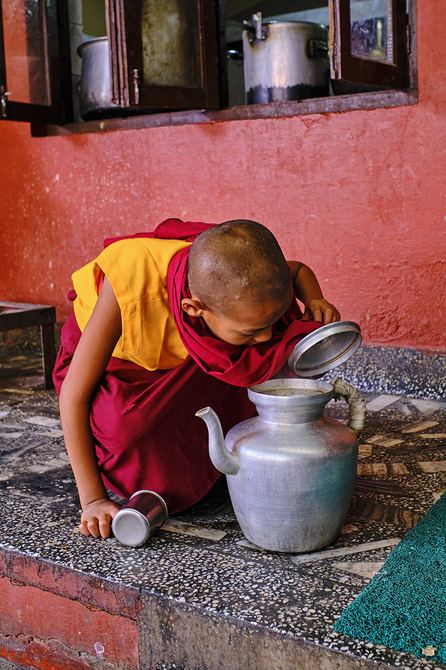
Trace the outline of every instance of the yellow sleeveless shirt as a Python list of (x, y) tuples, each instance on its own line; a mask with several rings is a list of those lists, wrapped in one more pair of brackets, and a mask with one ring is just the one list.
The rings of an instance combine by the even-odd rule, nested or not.
[(115, 357), (133, 362), (148, 370), (171, 369), (181, 364), (189, 356), (179, 336), (169, 304), (167, 290), (167, 271), (170, 260), (179, 250), (191, 244), (185, 241), (150, 238), (134, 238), (118, 241), (106, 247), (98, 257), (72, 274), (73, 286), (77, 295), (73, 306), (78, 327), (83, 331), (94, 309), (98, 296), (102, 273), (106, 276), (112, 287), (121, 310), (122, 334), (112, 354)]

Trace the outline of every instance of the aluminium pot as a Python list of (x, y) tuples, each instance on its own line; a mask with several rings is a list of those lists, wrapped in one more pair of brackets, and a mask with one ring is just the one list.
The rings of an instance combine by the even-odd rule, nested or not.
[(259, 104), (325, 96), (329, 94), (328, 31), (326, 27), (317, 23), (298, 21), (275, 21), (263, 22), (261, 12), (254, 14), (250, 22), (244, 22), (243, 43), (245, 90), (248, 104)]
[(81, 75), (79, 93), (79, 105), (81, 117), (85, 120), (114, 116), (122, 114), (122, 108), (112, 101), (112, 86), (109, 41), (106, 36), (83, 42), (78, 48), (78, 54), (82, 60)]

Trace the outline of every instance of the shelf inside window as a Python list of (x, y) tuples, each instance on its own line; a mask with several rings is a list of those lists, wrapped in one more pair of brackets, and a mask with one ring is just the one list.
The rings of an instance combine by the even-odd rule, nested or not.
[(170, 111), (132, 115), (116, 118), (106, 118), (63, 125), (53, 125), (31, 124), (32, 136), (48, 136), (106, 132), (177, 125), (203, 124), (269, 118), (298, 117), (302, 115), (348, 112), (348, 111), (385, 108), (412, 105), (418, 102), (417, 90), (387, 90), (382, 91), (335, 96), (277, 103), (249, 105), (242, 105), (219, 110), (196, 110)]

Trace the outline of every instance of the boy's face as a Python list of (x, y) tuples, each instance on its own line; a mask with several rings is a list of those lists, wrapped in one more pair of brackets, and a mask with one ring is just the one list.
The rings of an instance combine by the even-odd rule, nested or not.
[(230, 344), (247, 346), (270, 340), (272, 336), (272, 327), (288, 309), (291, 303), (292, 297), (291, 292), (288, 298), (279, 302), (253, 302), (245, 303), (241, 306), (235, 306), (229, 315), (212, 310), (201, 304), (199, 300), (192, 298), (188, 300), (183, 300), (183, 309), (192, 316), (202, 317), (213, 334), (220, 339)]

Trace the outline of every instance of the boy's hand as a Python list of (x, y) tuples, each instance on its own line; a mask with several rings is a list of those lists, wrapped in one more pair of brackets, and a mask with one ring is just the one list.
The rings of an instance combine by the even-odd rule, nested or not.
[(306, 308), (303, 316), (303, 320), (308, 320), (311, 318), (316, 321), (322, 322), (324, 324), (340, 321), (340, 314), (334, 305), (322, 298), (312, 299)]
[(94, 501), (85, 506), (81, 514), (81, 521), (79, 527), (81, 534), (97, 538), (101, 537), (105, 539), (111, 536), (111, 521), (119, 510), (119, 506), (107, 498), (103, 498)]

